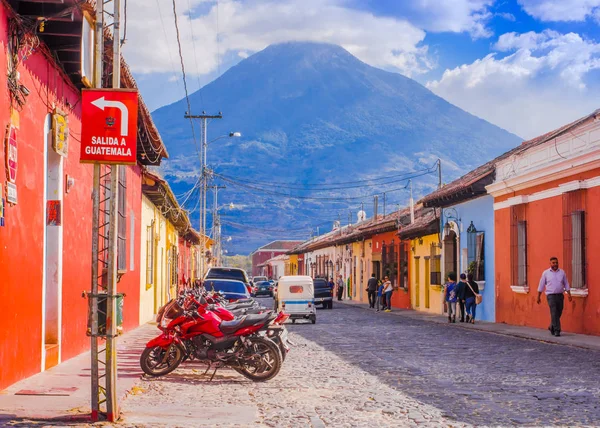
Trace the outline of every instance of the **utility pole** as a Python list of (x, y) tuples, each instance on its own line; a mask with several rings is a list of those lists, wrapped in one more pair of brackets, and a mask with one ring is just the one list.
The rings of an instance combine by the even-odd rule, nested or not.
[(383, 218), (387, 217), (386, 216), (386, 194), (384, 191), (383, 196)]
[[(93, 202), (92, 225), (92, 282), (89, 297), (90, 313), (91, 359), (91, 419), (96, 422), (102, 412), (110, 423), (119, 419), (119, 408), (117, 396), (117, 305), (118, 233), (119, 165), (104, 166), (105, 171), (110, 170), (110, 187), (107, 183), (108, 172), (102, 173), (102, 166), (94, 163), (92, 198)], [(104, 49), (104, 6), (111, 1), (101, 1), (96, 3), (95, 44), (95, 56), (94, 87), (102, 88)], [(120, 88), (120, 0), (113, 0), (113, 24), (113, 61), (112, 88)], [(99, 330), (99, 314), (104, 314), (105, 332)], [(102, 338), (106, 340), (105, 349), (100, 349), (99, 342)], [(106, 310), (102, 313), (99, 307), (104, 301)], [(101, 411), (101, 405), (105, 405), (106, 411)], [(103, 292), (99, 294), (99, 288), (104, 288)], [(104, 217), (101, 223), (101, 213)]]
[(206, 215), (208, 175), (207, 160), (207, 127), (209, 119), (222, 119), (222, 114), (210, 115), (203, 111), (201, 115), (192, 115), (188, 111), (184, 116), (185, 119), (201, 119), (202, 142), (201, 165), (201, 178), (202, 182), (201, 189), (201, 207), (200, 226), (202, 237), (202, 242), (201, 247), (202, 257), (200, 258), (201, 266), (200, 264), (201, 277), (204, 277), (206, 266), (206, 259), (205, 259), (207, 239), (206, 226)]
[(415, 219), (414, 206), (413, 191), (412, 180), (409, 180), (410, 192), (410, 198), (409, 202), (410, 208), (410, 212), (411, 224), (413, 224)]
[(438, 158), (438, 162), (437, 160), (438, 166), (438, 189), (441, 189), (442, 185), (442, 172), (441, 159)]
[(221, 266), (222, 262), (221, 249), (221, 228), (220, 221), (218, 213), (218, 190), (227, 188), (225, 186), (221, 186), (215, 185), (211, 187), (214, 191), (212, 232), (214, 243), (215, 241), (215, 252), (217, 259), (217, 266)]

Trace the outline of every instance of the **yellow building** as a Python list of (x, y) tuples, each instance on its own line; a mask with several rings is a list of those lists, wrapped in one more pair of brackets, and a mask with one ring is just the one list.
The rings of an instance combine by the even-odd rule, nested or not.
[(410, 241), (409, 262), (409, 278), (411, 307), (416, 310), (439, 314), (443, 313), (443, 305), (441, 269), (441, 250), (439, 244), (439, 210), (419, 208), (415, 213), (415, 222), (401, 228), (399, 234), (402, 239)]
[(289, 260), (286, 261), (285, 272), (286, 275), (298, 275), (298, 255), (296, 254), (292, 254), (290, 255), (289, 256)]

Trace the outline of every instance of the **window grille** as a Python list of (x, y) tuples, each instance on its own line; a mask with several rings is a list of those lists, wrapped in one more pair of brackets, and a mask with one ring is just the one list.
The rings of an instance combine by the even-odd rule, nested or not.
[(153, 224), (147, 227), (146, 255), (146, 283), (152, 286), (154, 278), (154, 237)]
[(560, 262), (573, 288), (586, 288), (587, 274), (586, 247), (586, 223), (585, 219), (586, 207), (586, 193), (584, 189), (563, 194), (563, 258)]
[(475, 281), (484, 281), (484, 232), (477, 231), (477, 230), (472, 221), (467, 231), (467, 250), (468, 272), (473, 274)]
[(511, 234), (510, 238), (511, 246), (511, 279), (512, 285), (527, 286), (528, 267), (527, 234), (526, 205), (523, 204), (511, 207)]
[(126, 234), (127, 230), (126, 207), (126, 189), (127, 191), (126, 180), (127, 168), (123, 166), (119, 167), (118, 187), (119, 185), (118, 197), (118, 250), (117, 254), (118, 260), (118, 271), (126, 270), (126, 254), (127, 250)]
[(438, 244), (432, 243), (430, 247), (430, 285), (442, 285), (441, 272), (441, 254), (439, 254), (439, 249)]

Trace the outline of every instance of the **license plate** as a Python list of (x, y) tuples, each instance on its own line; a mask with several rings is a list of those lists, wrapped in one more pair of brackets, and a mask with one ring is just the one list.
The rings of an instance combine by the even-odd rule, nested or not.
[(318, 298), (316, 299), (315, 300), (315, 301), (320, 302), (321, 302), (325, 299), (323, 298)]

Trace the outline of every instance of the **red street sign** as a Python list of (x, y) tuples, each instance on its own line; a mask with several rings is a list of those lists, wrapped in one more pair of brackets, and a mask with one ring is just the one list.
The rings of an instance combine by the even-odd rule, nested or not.
[(138, 90), (124, 89), (83, 89), (82, 94), (82, 132), (80, 162), (85, 163), (136, 164), (138, 103)]

